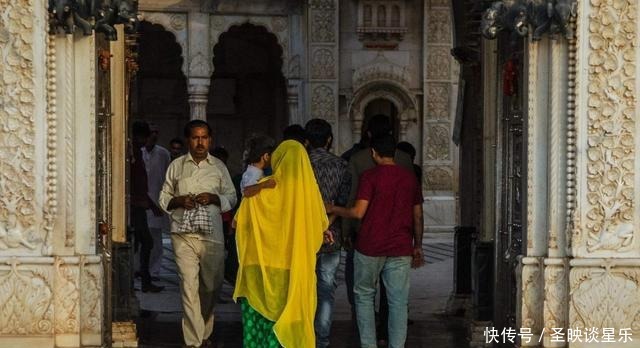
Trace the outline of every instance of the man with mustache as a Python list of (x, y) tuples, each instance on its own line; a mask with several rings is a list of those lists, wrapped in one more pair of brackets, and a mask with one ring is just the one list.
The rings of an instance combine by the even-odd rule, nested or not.
[(201, 120), (192, 120), (186, 126), (184, 132), (187, 141), (189, 152), (173, 161), (169, 166), (159, 201), (162, 208), (170, 214), (172, 220), (171, 231), (172, 242), (181, 283), (182, 302), (184, 311), (182, 325), (186, 347), (208, 347), (212, 344), (208, 339), (213, 330), (214, 318), (213, 311), (218, 291), (222, 285), (224, 272), (224, 240), (221, 213), (228, 211), (236, 204), (236, 192), (227, 168), (222, 161), (209, 154), (212, 129), (206, 122)]

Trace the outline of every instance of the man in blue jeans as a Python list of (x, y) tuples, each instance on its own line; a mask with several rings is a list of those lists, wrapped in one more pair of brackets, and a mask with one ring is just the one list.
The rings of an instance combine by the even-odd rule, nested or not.
[(422, 194), (414, 173), (396, 164), (394, 158), (396, 144), (393, 136), (386, 134), (372, 139), (372, 156), (377, 166), (364, 172), (360, 178), (355, 204), (352, 208), (342, 208), (327, 204), (327, 211), (343, 217), (362, 219), (362, 224), (356, 238), (354, 261), (354, 288), (357, 318), (362, 348), (377, 348), (374, 308), (373, 304), (376, 293), (378, 280), (381, 276), (386, 288), (389, 305), (389, 348), (404, 348), (407, 332), (408, 301), (409, 289), (409, 267), (417, 268), (425, 264), (422, 248), (423, 221), (422, 208)]
[[(309, 147), (309, 156), (313, 170), (317, 180), (319, 188), (325, 202), (333, 202), (338, 205), (345, 205), (349, 196), (351, 177), (347, 171), (347, 162), (341, 158), (329, 152), (333, 138), (331, 125), (327, 121), (320, 119), (311, 119), (305, 126), (305, 134)], [(337, 270), (340, 262), (341, 234), (341, 223), (333, 218), (329, 227), (324, 233), (324, 243), (317, 255), (316, 271), (317, 279), (317, 307), (315, 318), (316, 348), (324, 348), (329, 346), (329, 341), (332, 318), (332, 312), (335, 296)]]

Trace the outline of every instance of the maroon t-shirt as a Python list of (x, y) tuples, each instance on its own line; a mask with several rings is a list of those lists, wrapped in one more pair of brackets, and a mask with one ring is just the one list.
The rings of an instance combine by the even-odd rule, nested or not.
[(362, 222), (361, 228), (357, 235), (355, 248), (360, 253), (369, 256), (411, 256), (413, 249), (413, 206), (423, 203), (423, 197), (414, 173), (398, 165), (379, 165), (364, 172), (361, 176), (356, 199), (368, 201), (368, 207)]

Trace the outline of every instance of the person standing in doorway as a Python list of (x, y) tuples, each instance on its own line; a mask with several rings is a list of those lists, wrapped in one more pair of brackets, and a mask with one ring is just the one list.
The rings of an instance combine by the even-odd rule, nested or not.
[[(155, 206), (158, 206), (158, 201), (161, 189), (165, 179), (166, 172), (171, 160), (169, 151), (163, 147), (157, 144), (159, 132), (159, 127), (154, 124), (149, 124), (150, 128), (150, 135), (145, 146), (141, 149), (147, 173), (149, 195)], [(162, 260), (163, 250), (162, 238), (164, 233), (168, 232), (169, 226), (169, 221), (167, 215), (159, 209), (147, 210), (147, 219), (149, 228), (153, 242), (153, 247), (151, 251), (149, 268), (152, 278), (158, 278), (160, 273)]]
[(187, 347), (203, 347), (212, 346), (209, 337), (213, 331), (214, 319), (214, 308), (218, 292), (223, 282), (224, 260), (224, 242), (221, 212), (229, 211), (236, 204), (236, 193), (228, 171), (224, 163), (209, 153), (212, 130), (207, 122), (200, 120), (192, 120), (185, 127), (184, 134), (188, 144), (188, 153), (176, 159), (170, 164), (160, 196), (160, 205), (171, 216), (171, 237), (181, 282), (180, 284), (184, 314), (182, 324), (185, 343)]
[(387, 134), (372, 139), (372, 156), (377, 166), (362, 173), (355, 204), (352, 208), (343, 208), (327, 204), (327, 212), (344, 217), (362, 219), (362, 225), (357, 235), (354, 256), (354, 290), (361, 348), (377, 348), (374, 308), (374, 301), (380, 276), (386, 288), (389, 304), (389, 320), (388, 324), (389, 348), (403, 348), (406, 340), (409, 286), (409, 268), (424, 266), (424, 257), (422, 249), (423, 224), (422, 203), (422, 195), (414, 173), (396, 164), (394, 158), (396, 146), (393, 136)]
[[(309, 145), (309, 157), (320, 191), (325, 202), (333, 202), (337, 205), (342, 206), (346, 205), (350, 190), (351, 177), (347, 171), (347, 162), (329, 151), (333, 140), (332, 127), (327, 121), (320, 119), (311, 119), (305, 126), (306, 139)], [(317, 290), (318, 302), (315, 317), (316, 348), (325, 348), (329, 346), (335, 291), (337, 286), (336, 277), (340, 259), (342, 241), (341, 226), (341, 221), (333, 219), (329, 227), (324, 233), (324, 242), (317, 256), (316, 264)]]
[(142, 282), (141, 288), (142, 292), (160, 292), (164, 287), (154, 285), (151, 280), (149, 264), (150, 260), (151, 251), (154, 246), (147, 219), (147, 210), (150, 209), (154, 215), (162, 215), (161, 211), (153, 200), (149, 197), (147, 172), (142, 152), (142, 148), (146, 145), (151, 133), (149, 126), (145, 121), (137, 121), (132, 124), (132, 140), (130, 164), (130, 218), (131, 224), (134, 229), (135, 245), (135, 249), (139, 248), (140, 273)]

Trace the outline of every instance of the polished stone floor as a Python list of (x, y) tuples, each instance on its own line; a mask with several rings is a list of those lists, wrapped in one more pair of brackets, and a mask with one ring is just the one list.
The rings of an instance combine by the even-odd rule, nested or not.
[[(467, 335), (467, 325), (463, 318), (444, 315), (444, 310), (452, 289), (453, 259), (453, 241), (450, 234), (440, 234), (424, 239), (424, 248), (427, 259), (427, 265), (421, 269), (413, 270), (411, 275), (410, 316), (412, 323), (408, 328), (406, 348), (468, 348)], [(137, 292), (142, 316), (136, 319), (140, 346), (145, 348), (182, 347), (181, 312), (178, 282), (169, 239), (165, 237), (163, 265), (159, 284), (166, 286), (163, 292), (155, 294)], [(231, 299), (232, 287), (225, 283), (221, 298), (216, 310), (216, 325), (213, 338), (218, 347), (238, 348), (242, 347), (242, 332), (239, 308)], [(358, 348), (357, 340), (346, 295), (346, 291), (341, 267), (335, 305), (331, 348)]]

